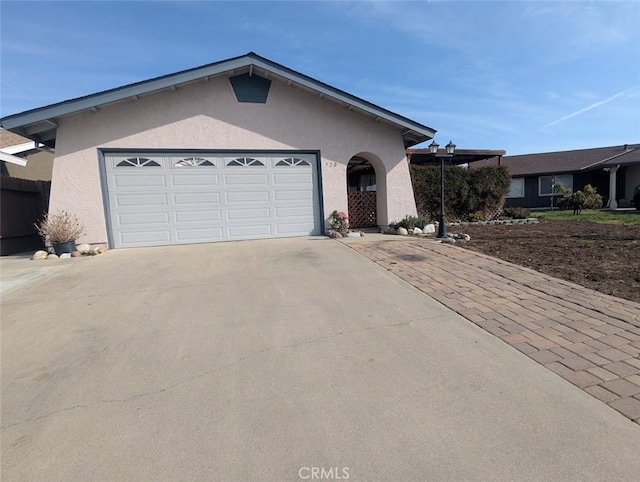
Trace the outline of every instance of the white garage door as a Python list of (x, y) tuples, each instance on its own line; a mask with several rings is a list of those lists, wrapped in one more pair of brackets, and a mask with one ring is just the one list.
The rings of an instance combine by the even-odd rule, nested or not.
[(105, 154), (105, 167), (110, 237), (114, 247), (151, 246), (233, 240), (312, 235), (321, 234), (321, 225), (316, 154), (303, 153), (259, 154), (247, 152), (242, 154), (130, 154)]

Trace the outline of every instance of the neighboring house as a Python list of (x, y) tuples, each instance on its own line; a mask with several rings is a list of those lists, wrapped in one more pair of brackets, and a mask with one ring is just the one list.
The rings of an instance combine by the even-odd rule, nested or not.
[(24, 137), (0, 128), (0, 175), (31, 180), (50, 181), (52, 176), (53, 163), (54, 155), (51, 149), (39, 143)]
[(107, 242), (112, 247), (146, 246), (322, 234), (332, 210), (348, 211), (347, 178), (353, 166), (370, 165), (376, 181), (366, 180), (375, 190), (375, 219), (378, 226), (416, 213), (405, 148), (433, 138), (435, 130), (252, 53), (246, 55), (9, 116), (0, 120), (3, 128), (56, 148), (50, 210), (64, 209), (77, 214), (86, 226), (86, 235), (81, 241), (94, 243)]
[(640, 185), (640, 144), (626, 144), (628, 145), (544, 153), (511, 156), (475, 163), (471, 166), (475, 168), (490, 164), (495, 165), (499, 164), (507, 167), (512, 178), (511, 187), (505, 205), (512, 207), (539, 208), (550, 208), (557, 200), (557, 193), (552, 192), (554, 183), (560, 183), (574, 191), (581, 190), (588, 184), (592, 185), (603, 198), (605, 206), (614, 209), (618, 207), (632, 207), (634, 187)]

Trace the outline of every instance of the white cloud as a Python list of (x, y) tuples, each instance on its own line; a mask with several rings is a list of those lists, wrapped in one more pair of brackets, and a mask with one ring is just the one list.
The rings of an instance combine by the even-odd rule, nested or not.
[(615, 94), (603, 100), (594, 103), (584, 108), (577, 111), (571, 113), (553, 121), (543, 126), (543, 128), (546, 128), (580, 115), (584, 113), (602, 106), (637, 89), (637, 87), (633, 87), (626, 90)]

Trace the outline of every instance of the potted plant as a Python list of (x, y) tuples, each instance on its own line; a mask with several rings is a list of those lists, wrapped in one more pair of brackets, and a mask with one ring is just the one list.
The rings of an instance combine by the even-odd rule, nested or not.
[(74, 215), (66, 211), (59, 211), (51, 215), (50, 213), (45, 214), (41, 221), (35, 224), (35, 226), (39, 234), (43, 239), (45, 245), (49, 243), (54, 249), (55, 253), (59, 256), (64, 253), (72, 253), (77, 250), (75, 242), (83, 233), (84, 227), (78, 218)]

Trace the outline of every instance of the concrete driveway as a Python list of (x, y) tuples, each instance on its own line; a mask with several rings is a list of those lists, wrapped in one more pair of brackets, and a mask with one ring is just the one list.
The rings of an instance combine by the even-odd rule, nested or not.
[(2, 479), (8, 480), (327, 480), (636, 480), (640, 469), (640, 427), (343, 244), (324, 238), (301, 238), (112, 251), (86, 260), (11, 292), (2, 298)]

